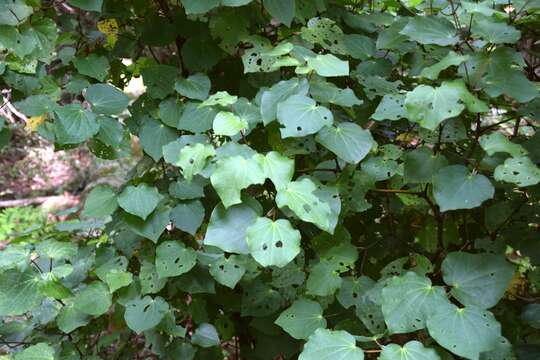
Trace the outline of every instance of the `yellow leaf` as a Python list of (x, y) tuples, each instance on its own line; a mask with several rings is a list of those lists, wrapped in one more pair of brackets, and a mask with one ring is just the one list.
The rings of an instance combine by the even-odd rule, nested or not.
[(39, 126), (40, 125), (44, 123), (47, 118), (46, 113), (42, 115), (28, 118), (27, 121), (26, 127), (27, 131), (31, 132), (36, 131), (36, 130)]
[(116, 20), (112, 18), (110, 19), (105, 19), (98, 22), (97, 27), (99, 31), (106, 35), (107, 47), (112, 48), (116, 44), (118, 31), (119, 31), (119, 26)]
[(116, 20), (117, 19), (110, 18), (112, 19), (105, 19), (98, 22), (97, 27), (99, 31), (106, 35), (116, 35), (118, 34), (119, 26)]

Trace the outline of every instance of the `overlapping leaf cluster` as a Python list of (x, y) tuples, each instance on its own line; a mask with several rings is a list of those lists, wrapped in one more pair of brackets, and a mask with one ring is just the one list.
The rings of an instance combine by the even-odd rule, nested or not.
[[(0, 3), (0, 79), (23, 120), (62, 151), (85, 145), (100, 159), (124, 161), (138, 145), (144, 154), (121, 189), (99, 184), (89, 193), (78, 220), (57, 224), (56, 230), (37, 242), (15, 236), (0, 256), (0, 343), (17, 359), (137, 358), (143, 354), (169, 359), (275, 358), (416, 360), (538, 358), (540, 306), (534, 303), (540, 288), (538, 240), (540, 136), (536, 131), (540, 117), (538, 35), (539, 1), (391, 1), (371, 2), (316, 0), (189, 0), (173, 1), (81, 0), (57, 1), (11, 0)], [(11, 131), (7, 122), (1, 121), (0, 141), (7, 142)], [(135, 97), (128, 89), (141, 78), (145, 89)]]

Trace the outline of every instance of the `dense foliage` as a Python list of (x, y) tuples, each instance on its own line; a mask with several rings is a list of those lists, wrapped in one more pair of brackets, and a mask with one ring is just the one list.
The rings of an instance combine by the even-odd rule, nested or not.
[[(0, 0), (0, 80), (6, 105), (14, 110), (12, 120), (0, 119), (0, 143), (8, 143), (13, 122), (22, 122), (64, 151), (85, 145), (99, 158), (124, 161), (139, 143), (144, 153), (121, 189), (104, 184), (92, 188), (81, 211), (71, 209), (73, 220), (7, 231), (9, 243), (0, 256), (0, 348), (15, 359), (236, 359), (362, 360), (540, 359), (540, 248), (539, 244), (540, 140), (539, 54), (540, 4), (539, 0), (384, 0), (380, 1), (312, 0)], [(146, 90), (130, 99), (123, 90), (141, 77)]]

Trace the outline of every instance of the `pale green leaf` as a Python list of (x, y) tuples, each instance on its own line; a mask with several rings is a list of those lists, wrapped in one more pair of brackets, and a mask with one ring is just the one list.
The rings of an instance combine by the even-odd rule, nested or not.
[(245, 158), (241, 156), (233, 156), (218, 161), (215, 170), (210, 178), (212, 185), (218, 194), (225, 208), (241, 203), (241, 190), (255, 184), (263, 184), (266, 178), (264, 170), (256, 159), (256, 157)]
[(264, 217), (256, 219), (254, 224), (247, 228), (247, 242), (250, 253), (255, 260), (264, 267), (271, 266), (283, 267), (293, 260), (300, 252), (300, 244), (301, 236), (299, 231), (293, 228), (290, 222), (284, 219), (279, 219), (275, 221)]
[(279, 103), (277, 109), (277, 115), (278, 121), (285, 127), (280, 129), (282, 138), (293, 137), (301, 137), (316, 133), (325, 126), (332, 126), (333, 118), (332, 113), (325, 107), (317, 105), (313, 99), (303, 95), (293, 95), (283, 102)]
[(302, 351), (299, 357), (299, 360), (334, 360), (338, 359), (343, 360), (364, 360), (364, 354), (362, 350), (356, 346), (355, 338), (346, 331), (334, 331), (323, 329), (317, 329), (309, 338)]

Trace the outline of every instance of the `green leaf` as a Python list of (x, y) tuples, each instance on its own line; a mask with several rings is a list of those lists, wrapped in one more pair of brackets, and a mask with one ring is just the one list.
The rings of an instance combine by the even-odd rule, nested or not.
[(274, 313), (283, 306), (284, 300), (278, 291), (264, 283), (260, 281), (256, 281), (244, 290), (242, 299), (241, 314), (243, 316), (248, 316), (263, 317)]
[(327, 54), (325, 55), (318, 55), (315, 57), (311, 57), (307, 59), (308, 66), (312, 69), (319, 75), (325, 77), (330, 77), (349, 76), (349, 65), (348, 61), (342, 60), (335, 56), (331, 54)]
[(156, 249), (156, 271), (160, 278), (179, 276), (190, 271), (196, 264), (196, 251), (177, 241), (164, 241)]
[(212, 277), (219, 283), (232, 289), (233, 290), (236, 285), (242, 278), (246, 272), (246, 268), (243, 264), (242, 260), (239, 256), (235, 255), (230, 255), (229, 257), (221, 256), (209, 265), (209, 272)]
[(287, 26), (290, 27), (293, 20), (295, 16), (295, 11), (296, 7), (295, 0), (264, 0), (263, 5), (266, 10), (271, 16)]
[(284, 101), (292, 95), (307, 95), (309, 85), (306, 80), (300, 80), (296, 78), (284, 81), (281, 81), (274, 85), (269, 90), (263, 91), (261, 98), (261, 115), (265, 126), (276, 119), (277, 115), (278, 104)]
[(536, 329), (540, 329), (540, 304), (530, 304), (526, 305), (521, 315), (521, 319), (530, 326)]
[(189, 131), (193, 133), (201, 133), (211, 129), (214, 119), (217, 114), (217, 112), (214, 108), (210, 107), (199, 107), (200, 103), (191, 102), (187, 102), (185, 106), (177, 128), (181, 130), (185, 130)]
[(478, 38), (478, 37), (489, 43), (496, 44), (511, 43), (515, 43), (521, 38), (521, 33), (514, 27), (506, 24), (506, 22), (501, 22), (494, 20), (496, 18), (477, 15), (472, 23), (471, 31), (473, 37)]
[(43, 295), (38, 291), (38, 287), (40, 280), (38, 274), (31, 269), (21, 272), (14, 270), (8, 270), (0, 273), (0, 316), (12, 316), (21, 315), (37, 307), (43, 299)]
[(461, 165), (452, 165), (440, 169), (433, 177), (433, 195), (442, 212), (446, 211), (460, 209), (471, 209), (480, 206), (483, 202), (492, 198), (494, 194), (494, 189), (489, 179), (482, 175), (476, 174), (470, 174), (466, 167)]
[(276, 197), (276, 203), (279, 208), (287, 207), (297, 215), (301, 220), (315, 224), (319, 228), (328, 232), (333, 232), (333, 228), (331, 227), (333, 214), (330, 205), (315, 194), (317, 187), (315, 183), (310, 178), (303, 178), (302, 180), (290, 182), (287, 186), (279, 190)]
[(505, 291), (509, 287), (516, 270), (515, 266), (507, 262), (503, 256), (491, 254), (472, 254), (460, 252), (452, 252), (447, 255), (442, 264), (442, 271), (444, 280), (448, 285), (452, 286), (451, 294), (464, 305), (468, 306), (470, 305), (485, 309), (495, 306), (504, 295)]
[(524, 187), (536, 185), (540, 182), (540, 169), (526, 156), (522, 156), (520, 157), (510, 158), (505, 160), (504, 164), (499, 165), (495, 169), (494, 176), (495, 180), (513, 183), (520, 187)]
[(323, 329), (326, 328), (326, 321), (323, 316), (323, 310), (320, 303), (302, 298), (295, 301), (289, 308), (282, 312), (276, 320), (275, 323), (295, 339), (306, 339), (315, 332), (319, 328)]
[(197, 73), (188, 77), (187, 79), (181, 79), (176, 81), (175, 86), (175, 90), (180, 94), (184, 96), (189, 98), (203, 101), (207, 99), (211, 88), (211, 82), (207, 75), (201, 73)]
[(84, 314), (95, 316), (100, 316), (108, 311), (112, 304), (112, 296), (107, 286), (102, 282), (96, 281), (91, 283), (76, 294), (73, 301), (74, 303), (75, 309)]
[(332, 83), (320, 81), (316, 81), (311, 84), (310, 89), (310, 93), (315, 100), (322, 103), (329, 103), (341, 106), (347, 107), (351, 107), (355, 105), (360, 105), (364, 102), (357, 98), (354, 92), (349, 88), (341, 89)]
[(187, 14), (203, 14), (220, 5), (221, 0), (181, 0), (183, 6)]
[(321, 261), (315, 265), (310, 269), (309, 276), (306, 283), (306, 293), (310, 295), (321, 296), (321, 297), (333, 295), (342, 285), (342, 279), (338, 270), (335, 264), (327, 261)]
[(366, 60), (374, 55), (376, 51), (375, 44), (374, 40), (366, 36), (358, 34), (346, 34), (343, 39), (344, 45), (349, 55), (356, 59), (362, 60), (362, 61)]
[(163, 198), (163, 197), (155, 187), (151, 187), (145, 184), (141, 184), (137, 186), (129, 186), (125, 189), (122, 192), (118, 197), (118, 205), (127, 212), (146, 220), (148, 216), (154, 211), (158, 204)]
[(204, 219), (205, 213), (205, 209), (200, 201), (193, 201), (179, 204), (172, 209), (170, 214), (171, 220), (176, 227), (183, 231), (195, 236), (197, 231), (201, 225)]
[(195, 331), (192, 337), (192, 343), (201, 347), (206, 348), (220, 345), (220, 340), (216, 329), (212, 324), (204, 323), (199, 325), (199, 326)]
[(60, 144), (78, 144), (87, 140), (99, 132), (99, 125), (96, 119), (96, 115), (90, 111), (85, 109), (79, 104), (74, 103), (60, 107), (55, 110), (56, 118), (54, 125), (55, 141)]
[(69, 0), (68, 3), (83, 10), (89, 11), (100, 12), (101, 12), (103, 0)]
[(291, 180), (294, 174), (294, 160), (282, 155), (276, 151), (271, 151), (264, 156), (260, 154), (256, 155), (256, 160), (258, 161), (264, 172), (264, 176), (271, 180), (277, 190), (284, 188)]
[(430, 336), (436, 340), (438, 344), (455, 354), (468, 359), (475, 360), (479, 358), (480, 353), (492, 350), (498, 345), (501, 335), (500, 325), (496, 320), (492, 313), (475, 307), (471, 307), (459, 308), (449, 303), (446, 307), (440, 309), (428, 319), (427, 325)]
[(147, 88), (147, 94), (151, 97), (157, 99), (163, 99), (173, 93), (175, 83), (178, 73), (178, 68), (168, 65), (163, 65), (159, 64), (144, 68), (141, 72), (144, 84)]
[(393, 277), (382, 290), (382, 311), (384, 315), (384, 319), (391, 334), (413, 332), (425, 328), (427, 319), (442, 307), (444, 307), (449, 304), (443, 287), (432, 286), (431, 282), (428, 277), (418, 275), (412, 272), (408, 272), (401, 277)]
[(226, 107), (234, 104), (237, 102), (238, 98), (239, 97), (231, 95), (226, 91), (219, 91), (212, 95), (206, 100), (199, 105), (200, 107), (217, 106), (221, 106)]
[(273, 221), (264, 217), (256, 219), (255, 223), (247, 228), (247, 242), (250, 253), (255, 260), (264, 267), (271, 266), (283, 267), (293, 260), (300, 252), (300, 244), (301, 236), (299, 231), (293, 228), (291, 224), (288, 220), (280, 219)]
[(448, 162), (442, 154), (434, 154), (432, 150), (427, 147), (420, 147), (418, 148), (406, 153), (404, 157), (404, 178), (406, 182), (413, 183), (428, 183), (432, 181), (432, 176), (442, 168), (448, 165)]
[(32, 7), (27, 5), (24, 0), (12, 0), (0, 3), (0, 25), (6, 25), (15, 26), (25, 21), (33, 12)]
[(491, 156), (497, 153), (507, 153), (514, 157), (519, 157), (528, 153), (523, 146), (512, 142), (503, 134), (499, 132), (494, 132), (490, 134), (482, 135), (479, 139), (479, 143), (483, 150), (490, 156)]
[(436, 80), (439, 76), (440, 72), (452, 66), (457, 66), (464, 62), (468, 60), (469, 57), (466, 55), (461, 55), (453, 51), (449, 51), (445, 57), (435, 64), (431, 66), (424, 68), (420, 74), (420, 76), (432, 80)]
[(248, 254), (249, 251), (246, 239), (246, 231), (248, 227), (254, 223), (258, 215), (256, 211), (247, 204), (244, 203), (226, 208), (221, 204), (217, 205), (211, 215), (204, 241), (204, 245), (210, 245), (218, 247), (224, 251), (243, 254)]
[(324, 128), (317, 134), (316, 139), (318, 142), (338, 156), (341, 159), (347, 162), (357, 164), (367, 155), (374, 144), (374, 141), (369, 131), (352, 122), (343, 122), (333, 126)]
[(317, 329), (309, 338), (305, 345), (303, 350), (299, 356), (299, 360), (333, 360), (337, 359), (344, 360), (364, 360), (364, 354), (362, 350), (356, 346), (355, 338), (346, 331), (334, 331), (323, 329)]
[(96, 79), (101, 82), (104, 81), (108, 74), (110, 66), (107, 58), (103, 56), (99, 56), (95, 54), (91, 54), (84, 58), (77, 57), (72, 61), (75, 67), (79, 73), (90, 77)]
[(404, 28), (400, 32), (400, 33), (421, 44), (433, 44), (443, 46), (454, 45), (458, 43), (459, 39), (457, 35), (457, 31), (449, 20), (443, 17), (429, 16), (420, 16), (416, 17), (412, 17)]
[(417, 122), (423, 127), (432, 130), (436, 129), (443, 120), (457, 116), (466, 108), (472, 112), (484, 112), (488, 110), (486, 105), (469, 92), (462, 81), (459, 80), (450, 82), (444, 81), (440, 87), (436, 88), (426, 85), (417, 86), (413, 91), (407, 93), (404, 105), (406, 109), (408, 118), (412, 121)]
[(76, 244), (72, 242), (60, 241), (52, 239), (47, 239), (39, 243), (36, 248), (36, 252), (41, 256), (53, 259), (69, 259), (76, 256), (78, 249)]
[(153, 294), (157, 293), (162, 290), (165, 286), (167, 282), (167, 278), (163, 277), (160, 277), (153, 263), (147, 260), (143, 260), (139, 273), (140, 287), (140, 294)]
[(22, 351), (16, 353), (13, 359), (16, 360), (55, 360), (55, 352), (54, 348), (49, 345), (45, 343), (38, 343), (38, 344), (30, 346)]
[(170, 209), (166, 207), (156, 209), (146, 220), (143, 220), (139, 217), (123, 213), (123, 220), (129, 228), (130, 230), (139, 235), (149, 239), (156, 243), (170, 221)]
[(198, 174), (205, 168), (207, 164), (208, 158), (215, 156), (215, 151), (213, 145), (206, 144), (196, 143), (198, 144), (184, 146), (181, 151), (179, 160), (176, 165), (183, 169), (182, 170), (183, 175), (186, 180), (191, 181), (194, 175)]
[(151, 329), (158, 325), (169, 310), (169, 304), (160, 297), (151, 298), (150, 296), (146, 296), (143, 298), (139, 298), (129, 302), (126, 306), (126, 310), (124, 316), (127, 326), (138, 334)]
[(133, 275), (129, 272), (117, 270), (113, 270), (107, 273), (105, 281), (109, 287), (111, 293), (113, 293), (117, 290), (124, 287), (129, 286), (133, 281)]
[(215, 134), (218, 135), (233, 136), (244, 130), (248, 128), (249, 125), (248, 122), (230, 112), (222, 111), (215, 116), (213, 123), (213, 129)]
[(146, 117), (144, 123), (139, 133), (140, 142), (145, 152), (157, 162), (163, 157), (163, 147), (174, 140), (178, 137), (176, 131), (153, 119)]
[(430, 348), (425, 348), (421, 342), (415, 341), (409, 341), (402, 347), (396, 344), (391, 344), (383, 346), (382, 351), (378, 359), (381, 360), (439, 360), (440, 358), (436, 351)]
[(376, 284), (373, 280), (366, 276), (362, 276), (358, 278), (350, 277), (346, 277), (342, 279), (342, 284), (337, 294), (336, 293), (336, 298), (343, 307), (347, 309), (355, 305), (359, 304), (359, 300), (360, 296), (367, 292), (367, 290), (371, 289)]
[(116, 193), (114, 191), (110, 186), (106, 185), (98, 185), (89, 193), (86, 199), (83, 210), (82, 215), (88, 217), (93, 217), (100, 218), (110, 216), (115, 211), (118, 206)]
[(86, 100), (92, 104), (92, 108), (95, 112), (108, 115), (114, 115), (120, 113), (126, 109), (129, 103), (129, 98), (122, 91), (111, 85), (107, 84), (96, 84), (91, 86), (86, 90), (85, 95)]
[(177, 128), (179, 127), (179, 122), (182, 116), (184, 109), (184, 103), (173, 97), (170, 97), (160, 102), (159, 107), (159, 117), (163, 123), (170, 127)]
[(215, 170), (210, 178), (212, 185), (218, 194), (225, 208), (241, 203), (241, 190), (255, 184), (263, 184), (265, 180), (265, 172), (255, 157), (245, 158), (241, 156), (233, 156), (218, 161)]
[(327, 108), (317, 105), (313, 99), (303, 95), (293, 95), (283, 102), (279, 103), (277, 109), (277, 120), (286, 127), (280, 129), (282, 138), (295, 137), (301, 137), (316, 133), (325, 126), (330, 126), (333, 122), (333, 115)]
[(371, 116), (371, 118), (377, 121), (390, 120), (397, 120), (407, 117), (407, 113), (404, 105), (405, 101), (405, 95), (397, 94), (387, 94), (383, 96), (383, 97), (377, 107), (376, 111)]
[(74, 303), (67, 303), (60, 311), (57, 320), (58, 327), (61, 331), (65, 333), (69, 333), (80, 327), (85, 326), (92, 319), (88, 314), (83, 313), (76, 309)]
[(310, 43), (319, 45), (323, 48), (335, 54), (340, 54), (344, 55), (348, 53), (344, 43), (344, 37), (343, 32), (337, 24), (333, 20), (323, 17), (314, 17), (308, 21), (307, 26), (301, 29), (301, 35), (303, 39)]

